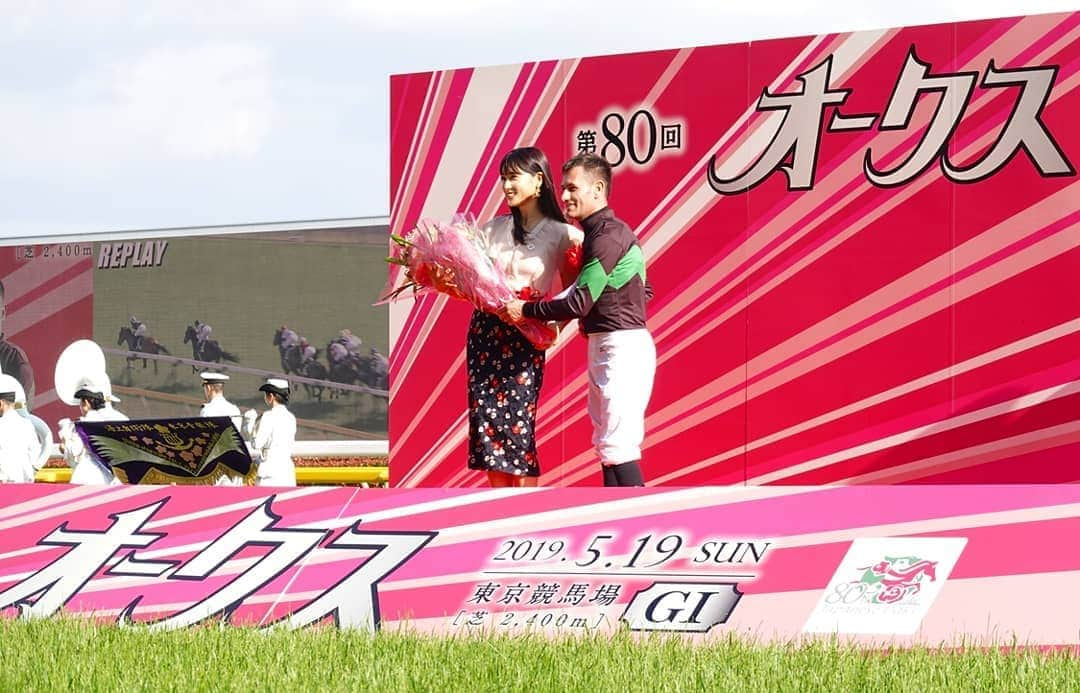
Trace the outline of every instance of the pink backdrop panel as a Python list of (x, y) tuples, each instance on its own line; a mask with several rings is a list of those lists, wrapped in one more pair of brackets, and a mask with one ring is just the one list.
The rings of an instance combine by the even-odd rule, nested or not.
[[(1068, 462), (1080, 441), (1074, 419), (1080, 298), (1070, 288), (1078, 263), (1076, 161), (1080, 147), (1072, 122), (1078, 96), (1080, 14), (1058, 14), (808, 37), (392, 77), (392, 229), (405, 232), (422, 217), (444, 219), (465, 210), (485, 219), (506, 211), (496, 185), (498, 158), (513, 146), (540, 145), (555, 165), (578, 151), (596, 151), (614, 164), (611, 206), (638, 234), (655, 291), (648, 322), (659, 352), (656, 384), (646, 417), (645, 476), (650, 485), (1042, 482), (1075, 480)], [(429, 297), (392, 306), (391, 478), (395, 486), (483, 487), (484, 475), (465, 469), (464, 333), (469, 309), (447, 299)], [(542, 485), (591, 486), (600, 482), (586, 409), (585, 342), (570, 331), (550, 352), (538, 420)]]

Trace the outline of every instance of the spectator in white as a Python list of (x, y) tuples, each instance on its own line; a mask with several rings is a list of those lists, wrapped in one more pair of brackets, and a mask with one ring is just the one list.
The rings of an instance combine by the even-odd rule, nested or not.
[(144, 322), (140, 321), (134, 314), (129, 319), (131, 326), (131, 328), (136, 340), (133, 351), (142, 351), (144, 339), (147, 333), (147, 328)]
[(212, 332), (211, 326), (206, 323), (196, 320), (194, 325), (198, 346), (201, 351), (203, 345), (210, 336)]
[(40, 452), (40, 445), (33, 427), (27, 420), (18, 414), (15, 407), (16, 391), (21, 388), (17, 380), (9, 375), (0, 375), (0, 482), (11, 483), (32, 483), (34, 479), (34, 464)]
[[(96, 485), (111, 485), (120, 483), (115, 477), (108, 465), (95, 457), (85, 446), (70, 419), (61, 419), (59, 430), (60, 445), (67, 463), (73, 470), (71, 480), (71, 484)], [(112, 395), (111, 384), (107, 375), (103, 372), (84, 377), (76, 386), (73, 399), (65, 402), (79, 407), (82, 414), (80, 421), (121, 421), (128, 420), (127, 416), (112, 407), (111, 403), (119, 400)]]
[(52, 454), (53, 441), (51, 431), (47, 423), (40, 418), (31, 414), (24, 389), (20, 385), (16, 388), (15, 407), (17, 412), (33, 426), (39, 445), (39, 452), (33, 466), (35, 472), (45, 466)]
[(287, 380), (270, 377), (259, 389), (264, 395), (264, 400), (269, 409), (263, 413), (256, 424), (254, 410), (248, 410), (244, 415), (245, 434), (252, 442), (253, 460), (257, 465), (256, 486), (296, 486), (295, 468), (291, 455), (296, 433), (296, 418), (287, 408), (289, 396), (289, 384)]
[(199, 374), (202, 381), (205, 402), (200, 411), (200, 417), (220, 417), (225, 416), (230, 417), (239, 435), (242, 430), (242, 417), (240, 409), (224, 397), (224, 384), (231, 378), (227, 374), (209, 371)]

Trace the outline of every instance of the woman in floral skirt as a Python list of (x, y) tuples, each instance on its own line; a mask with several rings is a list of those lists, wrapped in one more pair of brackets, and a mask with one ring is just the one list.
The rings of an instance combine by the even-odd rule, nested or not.
[[(535, 486), (540, 472), (536, 449), (536, 409), (544, 374), (545, 352), (534, 347), (517, 328), (491, 314), (476, 310), (471, 319), (467, 341), (468, 406), (469, 414), (469, 469), (485, 471), (492, 487)], [(511, 150), (502, 160), (499, 168), (502, 191), (512, 214), (498, 217), (485, 224), (480, 235), (493, 262), (505, 271), (510, 287), (524, 300), (537, 300), (548, 296), (574, 281), (578, 268), (573, 264), (573, 247), (582, 244), (582, 232), (564, 221), (546, 155), (534, 146)]]

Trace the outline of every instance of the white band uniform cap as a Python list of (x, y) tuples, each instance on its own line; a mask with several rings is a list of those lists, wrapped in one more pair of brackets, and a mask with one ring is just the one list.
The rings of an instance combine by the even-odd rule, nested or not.
[(223, 383), (230, 380), (230, 376), (226, 374), (211, 371), (201, 372), (200, 377), (205, 383)]

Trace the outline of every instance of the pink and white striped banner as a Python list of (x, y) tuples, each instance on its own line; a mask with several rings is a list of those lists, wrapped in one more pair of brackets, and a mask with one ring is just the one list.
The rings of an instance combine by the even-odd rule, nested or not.
[[(656, 385), (647, 415), (644, 460), (647, 481), (653, 485), (884, 483), (1039, 483), (1080, 481), (1073, 459), (1079, 454), (1080, 296), (1073, 286), (1080, 267), (1080, 132), (1073, 124), (1080, 109), (1080, 14), (1054, 14), (391, 77), (391, 228), (401, 233), (423, 217), (445, 219), (460, 211), (486, 218), (502, 211), (496, 163), (513, 146), (539, 145), (556, 165), (578, 151), (592, 149), (616, 165), (611, 205), (641, 238), (654, 294), (648, 324), (659, 346)], [(394, 486), (484, 486), (484, 475), (466, 470), (465, 305), (432, 296), (391, 307), (391, 473)], [(550, 352), (537, 423), (543, 486), (599, 485), (586, 406), (585, 343), (570, 331)]]
[(939, 485), (666, 489), (561, 489), (517, 490), (301, 488), (296, 489), (7, 485), (0, 501), (0, 615), (44, 618), (66, 613), (166, 630), (210, 622), (296, 627), (325, 623), (357, 628), (409, 628), (432, 633), (608, 632), (615, 628), (782, 640), (819, 633), (839, 633), (861, 643), (996, 643), (1080, 644), (1080, 601), (1070, 598), (1080, 577), (1080, 560), (1073, 548), (1080, 525), (1080, 485), (949, 486)]

